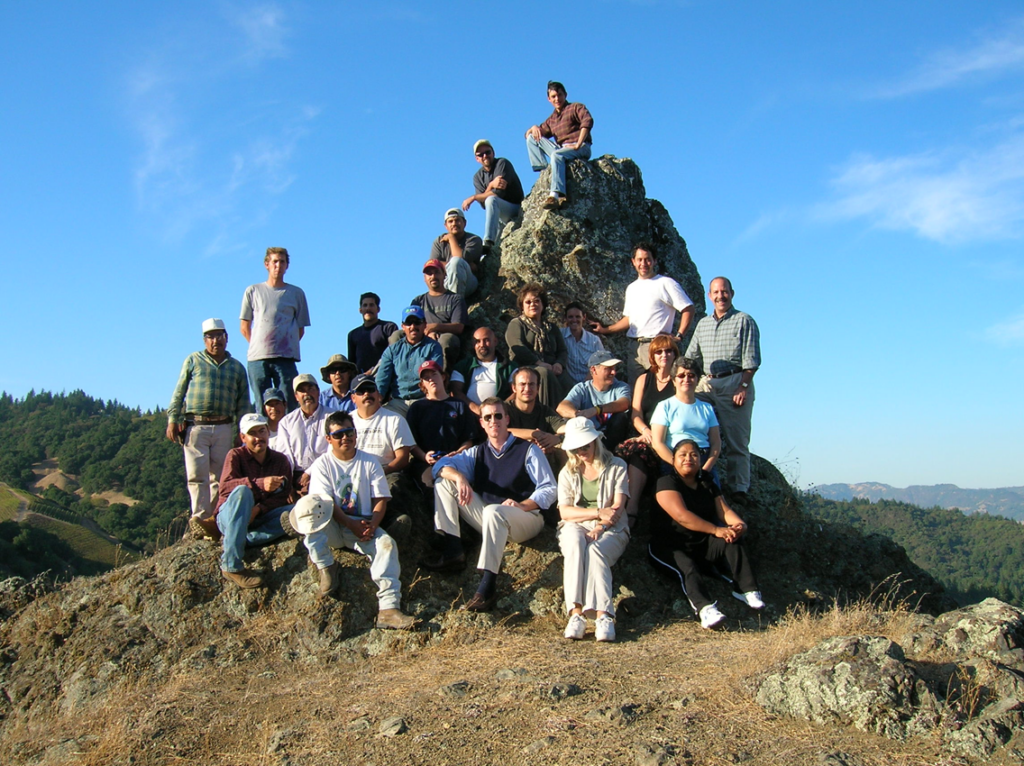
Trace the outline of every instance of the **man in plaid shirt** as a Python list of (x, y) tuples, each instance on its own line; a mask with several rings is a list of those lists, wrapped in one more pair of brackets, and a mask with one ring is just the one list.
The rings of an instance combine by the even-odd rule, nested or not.
[(695, 392), (698, 398), (714, 406), (723, 436), (722, 460), (727, 466), (726, 483), (734, 498), (745, 499), (750, 480), (750, 461), (749, 444), (754, 396), (753, 377), (760, 365), (759, 329), (753, 318), (733, 307), (732, 300), (734, 293), (730, 280), (724, 277), (716, 277), (709, 285), (709, 296), (715, 310), (698, 322), (685, 356), (697, 360), (704, 372)]
[(251, 411), (246, 368), (226, 351), (228, 337), (223, 320), (210, 318), (202, 326), (205, 350), (190, 354), (184, 362), (168, 408), (167, 438), (183, 445), (185, 466), (192, 511), (191, 530), (198, 525), (212, 537), (219, 536), (214, 519), (213, 499), (217, 497), (220, 477), (226, 455), (233, 445), (236, 431), (235, 427), (242, 415)]
[(527, 147), (531, 165), (535, 171), (541, 171), (551, 163), (551, 190), (548, 198), (543, 205), (547, 210), (557, 208), (567, 203), (566, 191), (565, 162), (575, 159), (589, 160), (591, 153), (593, 118), (583, 103), (568, 103), (566, 90), (560, 82), (550, 80), (547, 87), (548, 100), (554, 107), (554, 112), (541, 124), (532, 126), (526, 133)]

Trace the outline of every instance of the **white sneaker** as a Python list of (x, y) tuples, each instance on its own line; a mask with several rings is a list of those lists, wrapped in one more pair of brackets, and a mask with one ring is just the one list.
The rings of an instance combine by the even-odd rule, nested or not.
[(734, 591), (732, 594), (734, 598), (744, 603), (753, 609), (760, 610), (765, 608), (765, 603), (762, 599), (761, 595), (759, 591), (753, 591), (742, 594)]
[(603, 642), (611, 642), (615, 641), (616, 636), (614, 619), (606, 615), (602, 615), (597, 617), (595, 624), (595, 635), (596, 641)]
[(699, 613), (700, 621), (703, 628), (707, 629), (711, 629), (717, 626), (727, 618), (718, 608), (716, 603), (712, 603), (702, 608)]
[(586, 621), (580, 614), (571, 614), (563, 635), (566, 639), (579, 640), (584, 637), (586, 630)]

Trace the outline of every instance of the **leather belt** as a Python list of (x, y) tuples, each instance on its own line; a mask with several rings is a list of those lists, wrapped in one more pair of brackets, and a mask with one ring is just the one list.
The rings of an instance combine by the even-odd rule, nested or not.
[(195, 416), (187, 416), (185, 418), (197, 425), (216, 425), (232, 423), (234, 419), (229, 417), (217, 417)]

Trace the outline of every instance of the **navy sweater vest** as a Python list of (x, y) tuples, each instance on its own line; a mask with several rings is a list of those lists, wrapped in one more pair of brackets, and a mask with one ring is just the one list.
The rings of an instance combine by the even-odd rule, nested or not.
[(488, 442), (481, 444), (476, 456), (473, 485), (474, 490), (486, 504), (501, 504), (508, 498), (520, 503), (529, 498), (536, 488), (526, 469), (526, 456), (531, 443), (516, 437), (507, 450), (499, 457), (495, 456)]

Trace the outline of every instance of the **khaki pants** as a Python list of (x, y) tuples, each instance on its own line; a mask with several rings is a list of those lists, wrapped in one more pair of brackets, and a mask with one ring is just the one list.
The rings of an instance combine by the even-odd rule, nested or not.
[(465, 518), (471, 526), (482, 534), (483, 540), (477, 567), (494, 573), (499, 572), (505, 545), (508, 540), (521, 543), (533, 538), (543, 529), (544, 521), (540, 511), (524, 511), (512, 505), (487, 504), (474, 492), (468, 505), (460, 505), (458, 501), (458, 491), (454, 482), (440, 478), (435, 485), (435, 526), (439, 531), (456, 536), (460, 534), (459, 517)]
[(207, 520), (214, 518), (214, 509), (219, 489), (219, 480), (227, 453), (231, 449), (236, 428), (233, 423), (214, 425), (194, 425), (188, 428), (183, 447), (187, 486), (191, 501), (192, 515)]

